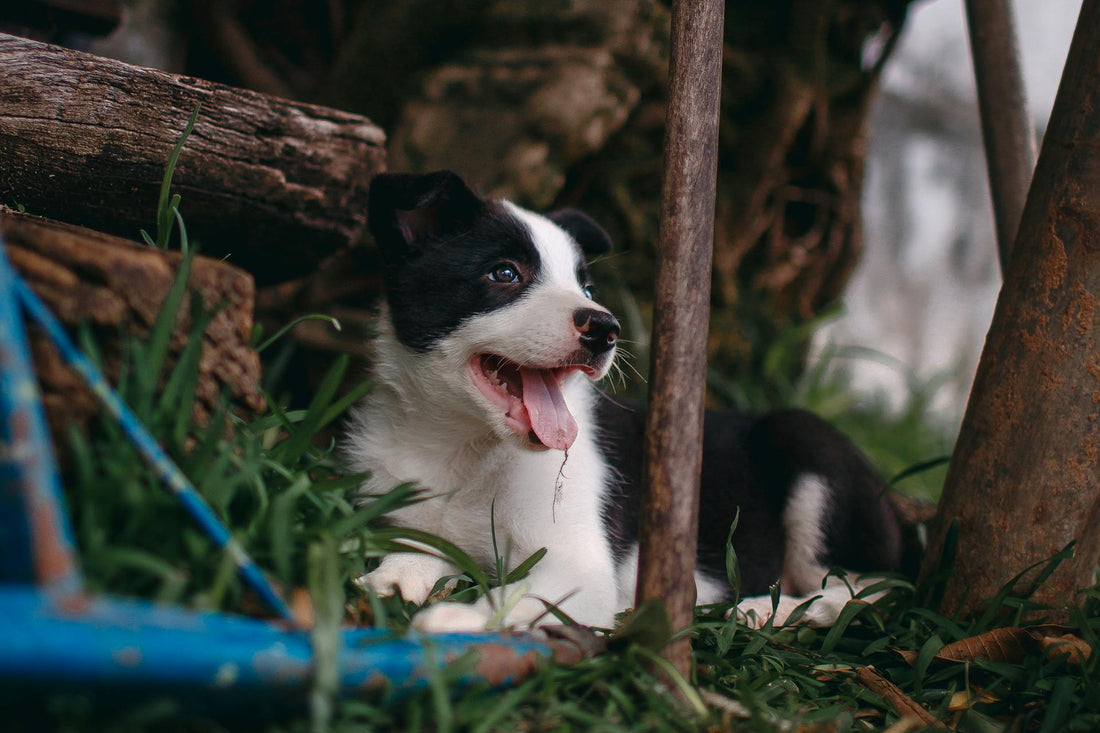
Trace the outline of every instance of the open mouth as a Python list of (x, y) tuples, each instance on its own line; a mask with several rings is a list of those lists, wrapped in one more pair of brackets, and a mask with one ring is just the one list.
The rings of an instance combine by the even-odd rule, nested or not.
[(573, 371), (582, 371), (592, 377), (596, 371), (586, 365), (577, 364), (541, 369), (523, 366), (497, 355), (479, 354), (470, 359), (469, 366), (474, 383), (488, 400), (503, 410), (506, 424), (513, 430), (528, 439), (533, 446), (567, 450), (577, 438), (578, 427), (566, 404), (562, 390), (562, 382)]

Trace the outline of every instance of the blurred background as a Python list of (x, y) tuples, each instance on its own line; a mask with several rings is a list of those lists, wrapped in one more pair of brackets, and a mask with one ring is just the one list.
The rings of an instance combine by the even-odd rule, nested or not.
[[(1000, 280), (962, 0), (731, 0), (727, 5), (709, 359), (711, 404), (753, 409), (793, 405), (809, 407), (842, 426), (890, 476), (950, 453), (993, 308)], [(660, 187), (668, 47), (668, 3), (661, 0), (262, 0), (129, 0), (119, 27), (106, 35), (64, 24), (67, 0), (31, 0), (20, 13), (8, 8), (6, 27), (47, 40), (122, 60), (363, 114), (386, 131), (389, 171), (457, 170), (482, 190), (539, 210), (576, 205), (600, 220), (616, 243), (616, 252), (595, 265), (601, 299), (621, 317), (630, 360), (615, 390), (644, 394)], [(272, 329), (308, 312), (337, 314), (347, 327), (337, 338), (323, 322), (303, 323), (282, 351), (266, 357), (268, 371), (320, 375), (339, 351), (370, 358), (364, 346), (380, 284), (369, 241), (336, 254), (293, 282), (258, 278), (257, 319)], [(1048, 118), (1081, 0), (1015, 0), (1027, 94), (1039, 134)], [(918, 493), (936, 495), (943, 466), (918, 478)], [(120, 6), (119, 0), (84, 0), (83, 7)]]

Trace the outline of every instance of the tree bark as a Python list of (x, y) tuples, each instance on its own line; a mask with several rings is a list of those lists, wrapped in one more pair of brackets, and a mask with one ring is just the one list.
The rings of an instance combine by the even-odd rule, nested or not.
[(1013, 7), (1008, 0), (966, 0), (968, 26), (982, 123), (982, 129), (995, 221), (999, 259), (1002, 273), (1006, 270), (1012, 245), (1018, 229), (1036, 159), (1035, 133), (1030, 118), (1025, 94)]
[[(664, 159), (665, 164), (653, 334), (654, 345), (646, 436), (645, 497), (641, 513), (637, 604), (651, 598), (664, 600), (673, 631), (689, 627), (694, 620), (698, 513), (706, 371), (706, 329), (709, 311), (709, 289), (714, 222), (724, 1), (677, 0), (673, 5), (670, 86)], [(684, 636), (662, 652), (685, 678), (690, 680), (691, 660), (690, 639)]]
[[(108, 375), (117, 377), (121, 352), (120, 334), (148, 335), (177, 272), (181, 256), (92, 231), (0, 208), (0, 227), (10, 262), (62, 323), (73, 328), (87, 322), (95, 331)], [(188, 288), (201, 295), (207, 308), (217, 308), (217, 314), (204, 333), (194, 414), (202, 421), (219, 408), (222, 392), (228, 390), (240, 408), (249, 411), (263, 410), (264, 402), (259, 386), (261, 371), (258, 356), (249, 344), (255, 289), (252, 277), (232, 265), (200, 255), (194, 259)], [(98, 411), (98, 402), (42, 334), (31, 329), (31, 347), (44, 398), (49, 423), (57, 446), (69, 425), (82, 426)], [(169, 365), (185, 347), (190, 333), (190, 309), (184, 301), (169, 346)]]
[(33, 213), (134, 239), (142, 227), (154, 231), (160, 183), (171, 151), (197, 103), (202, 105), (195, 128), (182, 149), (172, 186), (182, 197), (181, 209), (190, 234), (207, 255), (225, 257), (248, 270), (262, 283), (283, 281), (315, 266), (323, 257), (359, 238), (365, 226), (366, 193), (371, 175), (384, 168), (384, 134), (366, 118), (326, 108), (289, 101), (197, 79), (156, 71), (0, 34), (0, 68), (4, 69), (0, 98), (0, 202), (21, 205)]
[(1084, 1), (1024, 212), (951, 465), (922, 573), (926, 578), (937, 570), (950, 523), (960, 520), (954, 575), (945, 588), (944, 609), (972, 614), (1016, 574), (1077, 541), (1077, 555), (1059, 568), (1033, 598), (1056, 607), (1073, 601), (1075, 590), (1094, 584), (1100, 546), (1096, 518), (1100, 511), (1100, 313), (1096, 297), (1100, 290), (1100, 89), (1095, 82), (1100, 54), (1100, 0)]

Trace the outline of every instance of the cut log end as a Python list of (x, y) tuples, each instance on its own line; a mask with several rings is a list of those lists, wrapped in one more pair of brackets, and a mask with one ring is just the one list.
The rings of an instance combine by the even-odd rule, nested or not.
[[(182, 256), (107, 235), (0, 207), (0, 226), (7, 253), (14, 266), (57, 317), (72, 330), (86, 323), (94, 330), (109, 380), (116, 378), (120, 370), (123, 334), (147, 337), (177, 272)], [(260, 359), (248, 342), (252, 329), (255, 288), (251, 275), (221, 261), (199, 256), (194, 260), (189, 281), (190, 294), (199, 294), (206, 307), (218, 310), (204, 333), (193, 409), (196, 420), (206, 423), (219, 408), (222, 392), (228, 392), (237, 410), (253, 414), (265, 408), (259, 384), (261, 373)], [(83, 429), (99, 407), (79, 376), (67, 366), (43, 333), (30, 329), (31, 346), (50, 426), (56, 443), (72, 425)], [(191, 328), (190, 307), (186, 299), (180, 309), (169, 346), (168, 367), (172, 366), (187, 344)]]

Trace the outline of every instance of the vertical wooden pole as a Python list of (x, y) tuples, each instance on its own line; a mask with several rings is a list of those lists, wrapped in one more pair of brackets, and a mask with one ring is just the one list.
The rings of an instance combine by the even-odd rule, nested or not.
[[(707, 329), (709, 318), (724, 9), (724, 0), (677, 0), (673, 3), (669, 93), (664, 156), (664, 170), (646, 445), (645, 498), (641, 520), (637, 603), (654, 597), (665, 601), (673, 629), (683, 629), (693, 621), (699, 482), (701, 463)], [(664, 651), (667, 659), (687, 677), (691, 663), (690, 641), (684, 638)]]
[(925, 576), (936, 570), (950, 522), (960, 520), (955, 572), (945, 591), (944, 610), (974, 613), (1014, 575), (1077, 540), (1077, 555), (1054, 573), (1034, 598), (1057, 607), (1074, 600), (1074, 591), (1095, 582), (1100, 545), (1100, 473), (1097, 469), (1100, 447), (1100, 267), (1100, 0), (1084, 0), (1008, 267), (950, 467), (923, 569)]
[(1021, 70), (1014, 12), (1010, 0), (966, 0), (967, 17), (991, 194), (994, 212), (999, 258), (1002, 274), (1007, 272), (1009, 256), (1020, 222), (1036, 161), (1035, 133), (1029, 117)]

